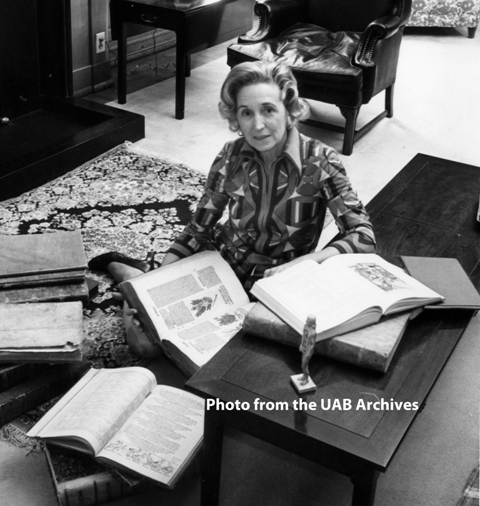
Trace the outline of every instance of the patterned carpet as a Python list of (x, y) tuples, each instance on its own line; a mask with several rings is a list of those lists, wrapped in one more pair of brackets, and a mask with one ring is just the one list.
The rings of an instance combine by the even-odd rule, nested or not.
[[(45, 185), (11, 200), (0, 202), (0, 234), (28, 234), (81, 229), (87, 260), (105, 251), (118, 250), (130, 256), (141, 258), (150, 250), (158, 252), (156, 259), (160, 261), (172, 240), (187, 222), (202, 192), (204, 176), (180, 163), (137, 150), (129, 143), (125, 143), (63, 176)], [(93, 367), (121, 367), (135, 364), (139, 361), (129, 350), (126, 344), (120, 304), (111, 297), (113, 279), (99, 273), (87, 274), (99, 282), (99, 293), (85, 310), (86, 356)]]

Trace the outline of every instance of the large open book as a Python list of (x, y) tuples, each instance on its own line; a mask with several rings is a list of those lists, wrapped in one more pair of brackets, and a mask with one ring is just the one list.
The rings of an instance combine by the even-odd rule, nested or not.
[(241, 328), (245, 314), (251, 306), (247, 295), (240, 282), (231, 268), (218, 252), (206, 251), (194, 255), (121, 283), (119, 287), (129, 305), (138, 311), (138, 317), (150, 339), (159, 343), (168, 357), (188, 375), (192, 375), (218, 352)]
[(317, 341), (337, 336), (378, 322), (383, 315), (389, 315), (442, 301), (443, 297), (407, 274), (401, 269), (386, 261), (376, 254), (343, 254), (329, 258), (321, 264), (308, 260), (303, 261), (276, 275), (257, 281), (252, 288), (251, 293), (295, 330), (301, 334), (308, 315), (312, 314), (316, 316), (317, 328)]
[(203, 439), (204, 413), (204, 401), (200, 397), (176, 388), (157, 384), (154, 374), (141, 366), (115, 369), (92, 369), (28, 432), (28, 436), (41, 438), (48, 442), (92, 455), (99, 461), (127, 471), (137, 473), (170, 488), (174, 486), (199, 449)]

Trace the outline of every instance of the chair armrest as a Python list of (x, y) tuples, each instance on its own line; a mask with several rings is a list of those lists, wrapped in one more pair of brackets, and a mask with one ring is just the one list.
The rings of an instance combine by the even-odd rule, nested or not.
[(306, 4), (306, 0), (260, 0), (255, 3), (254, 11), (259, 19), (258, 25), (256, 30), (253, 34), (240, 36), (237, 42), (242, 43), (256, 43), (276, 36), (299, 21), (305, 20), (303, 14)]
[(361, 36), (357, 50), (354, 57), (354, 64), (361, 67), (372, 67), (376, 65), (373, 56), (376, 44), (380, 40), (390, 38), (406, 25), (410, 12), (407, 13), (409, 14), (400, 16), (394, 15), (385, 16), (377, 19), (370, 23)]

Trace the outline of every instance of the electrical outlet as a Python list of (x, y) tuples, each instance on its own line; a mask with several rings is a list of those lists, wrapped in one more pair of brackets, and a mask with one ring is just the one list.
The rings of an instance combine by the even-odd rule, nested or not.
[(96, 34), (96, 54), (100, 53), (105, 52), (106, 43), (105, 32), (100, 32)]

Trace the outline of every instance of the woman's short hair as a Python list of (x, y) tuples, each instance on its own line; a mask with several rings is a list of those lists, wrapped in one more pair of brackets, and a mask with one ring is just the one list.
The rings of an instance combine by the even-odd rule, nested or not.
[(219, 108), (221, 116), (228, 120), (230, 129), (237, 132), (240, 128), (236, 117), (237, 109), (237, 98), (240, 91), (245, 86), (262, 83), (271, 83), (275, 84), (279, 87), (281, 94), (281, 98), (289, 115), (293, 125), (308, 115), (309, 107), (305, 100), (299, 98), (297, 82), (290, 69), (287, 65), (277, 62), (256, 61), (241, 63), (232, 68), (222, 86), (220, 97)]

